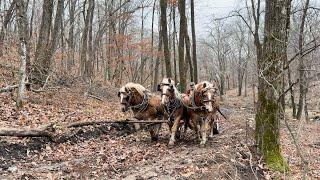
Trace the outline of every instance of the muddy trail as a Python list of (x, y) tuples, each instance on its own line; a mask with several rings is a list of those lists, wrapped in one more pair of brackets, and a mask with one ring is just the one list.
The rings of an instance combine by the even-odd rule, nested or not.
[[(174, 147), (169, 149), (167, 145), (169, 138), (167, 128), (164, 127), (158, 142), (151, 142), (147, 132), (134, 132), (132, 126), (121, 127), (114, 125), (102, 126), (77, 130), (75, 134), (67, 138), (64, 142), (58, 143), (52, 143), (45, 139), (41, 138), (37, 138), (15, 142), (1, 141), (0, 147), (1, 167), (3, 173), (1, 179), (25, 177), (39, 179), (52, 177), (57, 178), (82, 178), (86, 177), (93, 178), (97, 177), (109, 179), (152, 179), (203, 178), (232, 179), (236, 177), (243, 179), (255, 179), (254, 174), (252, 172), (255, 167), (250, 168), (250, 155), (245, 145), (244, 128), (238, 125), (223, 128), (222, 132), (209, 141), (205, 147), (200, 147), (198, 141), (192, 132), (188, 132)], [(226, 126), (226, 123), (221, 123), (222, 128)]]
[(66, 137), (59, 143), (53, 143), (44, 138), (2, 140), (0, 144), (0, 159), (2, 175), (1, 179), (31, 178), (40, 179), (53, 177), (58, 179), (65, 178), (70, 179), (77, 178), (95, 178), (99, 177), (103, 179), (179, 179), (188, 178), (231, 179), (235, 178), (246, 179), (255, 179), (253, 172), (262, 178), (262, 172), (257, 171), (257, 166), (252, 164), (251, 153), (246, 144), (244, 124), (231, 124), (221, 120), (221, 133), (212, 138), (205, 147), (200, 147), (198, 140), (190, 129), (173, 148), (168, 148), (167, 145), (169, 137), (169, 132), (165, 124), (160, 134), (160, 138), (158, 142), (152, 142), (147, 132), (135, 132), (133, 127), (128, 125), (114, 124), (87, 128), (75, 130), (70, 136)]
[[(275, 176), (265, 166), (253, 146), (252, 134), (254, 125), (252, 105), (248, 99), (243, 99), (243, 104), (239, 105), (238, 97), (232, 95), (222, 103), (223, 112), (227, 115), (228, 121), (220, 117), (220, 133), (211, 138), (204, 147), (200, 147), (199, 142), (194, 133), (190, 129), (172, 148), (168, 148), (169, 132), (167, 125), (163, 123), (158, 142), (152, 142), (147, 131), (135, 131), (132, 125), (122, 124), (111, 124), (72, 129), (56, 143), (44, 138), (14, 138), (0, 137), (0, 179), (263, 179)], [(43, 121), (43, 116), (39, 117), (42, 112), (34, 112), (36, 108), (46, 110), (45, 116), (60, 117), (71, 112), (76, 112), (66, 118), (57, 118), (57, 121), (74, 121), (87, 119), (108, 118), (120, 119), (131, 115), (122, 113), (115, 97), (106, 97), (107, 101), (102, 102), (92, 99), (81, 97), (82, 91), (76, 92), (68, 90), (59, 90), (61, 91), (52, 93), (50, 102), (32, 103), (25, 110), (28, 114), (29, 121), (24, 120), (17, 112), (11, 112), (13, 108), (8, 105), (0, 111), (7, 113), (0, 123), (4, 125), (21, 126), (21, 121), (26, 125), (31, 126), (35, 123), (42, 124), (48, 121)], [(33, 95), (33, 99), (42, 98), (48, 94)], [(16, 124), (9, 121), (17, 117)], [(29, 119), (37, 119), (32, 121)]]

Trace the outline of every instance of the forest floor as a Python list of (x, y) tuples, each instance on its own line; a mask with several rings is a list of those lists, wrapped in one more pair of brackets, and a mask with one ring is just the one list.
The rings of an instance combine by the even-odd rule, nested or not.
[[(24, 138), (0, 137), (0, 179), (136, 179), (269, 179), (275, 177), (291, 179), (300, 179), (304, 173), (302, 170), (301, 161), (288, 130), (282, 121), (281, 126), (281, 141), (283, 153), (289, 164), (291, 169), (287, 174), (275, 173), (268, 170), (255, 150), (252, 139), (254, 124), (254, 112), (252, 94), (249, 93), (248, 97), (238, 97), (235, 90), (229, 90), (226, 95), (222, 104), (222, 110), (228, 116), (228, 120), (220, 119), (221, 132), (208, 141), (205, 147), (200, 147), (199, 143), (191, 130), (172, 148), (167, 147), (169, 136), (167, 125), (162, 125), (159, 142), (152, 142), (147, 131), (134, 132), (131, 126), (111, 124), (71, 129), (67, 132), (68, 136), (61, 142), (52, 142), (45, 138)], [(29, 103), (20, 111), (16, 110), (14, 102), (10, 93), (0, 93), (0, 127), (36, 127), (52, 122), (73, 122), (81, 120), (122, 119), (129, 118), (131, 114), (124, 114), (120, 111), (120, 107), (116, 96), (117, 88), (101, 83), (90, 88), (79, 81), (67, 85), (54, 85), (49, 91), (37, 93), (31, 92), (27, 93)], [(320, 120), (315, 120), (301, 123), (289, 117), (288, 122), (293, 132), (299, 139), (299, 146), (309, 166), (305, 171), (306, 175), (310, 179), (320, 179)], [(93, 94), (102, 98), (103, 102), (84, 95), (89, 90)], [(0, 88), (8, 84), (0, 84)]]

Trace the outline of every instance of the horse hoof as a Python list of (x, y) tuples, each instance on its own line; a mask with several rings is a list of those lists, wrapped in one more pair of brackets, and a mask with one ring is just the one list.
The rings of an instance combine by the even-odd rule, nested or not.
[(200, 142), (200, 147), (204, 147), (206, 143), (203, 141)]
[(169, 146), (170, 147), (174, 146), (174, 141), (169, 141), (168, 147)]

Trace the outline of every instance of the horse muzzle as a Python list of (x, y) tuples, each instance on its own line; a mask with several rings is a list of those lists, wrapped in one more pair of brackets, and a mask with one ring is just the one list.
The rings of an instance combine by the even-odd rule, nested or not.
[(126, 104), (121, 104), (122, 106), (121, 110), (123, 111), (121, 112), (125, 112), (129, 110), (128, 105)]

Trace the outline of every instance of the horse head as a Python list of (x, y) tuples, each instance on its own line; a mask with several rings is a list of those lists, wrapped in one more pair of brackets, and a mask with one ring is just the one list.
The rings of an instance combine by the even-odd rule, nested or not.
[(127, 83), (125, 86), (121, 87), (119, 91), (118, 92), (118, 98), (119, 96), (120, 103), (122, 106), (122, 111), (124, 112), (128, 111), (129, 107), (133, 106), (142, 102), (140, 101), (143, 101), (144, 95), (144, 93), (147, 91), (142, 85), (134, 83)]
[(161, 102), (162, 104), (166, 104), (166, 103), (174, 98), (175, 98), (175, 94), (177, 90), (175, 86), (175, 82), (172, 79), (168, 78), (164, 78), (160, 84), (159, 83), (157, 91), (161, 92)]

